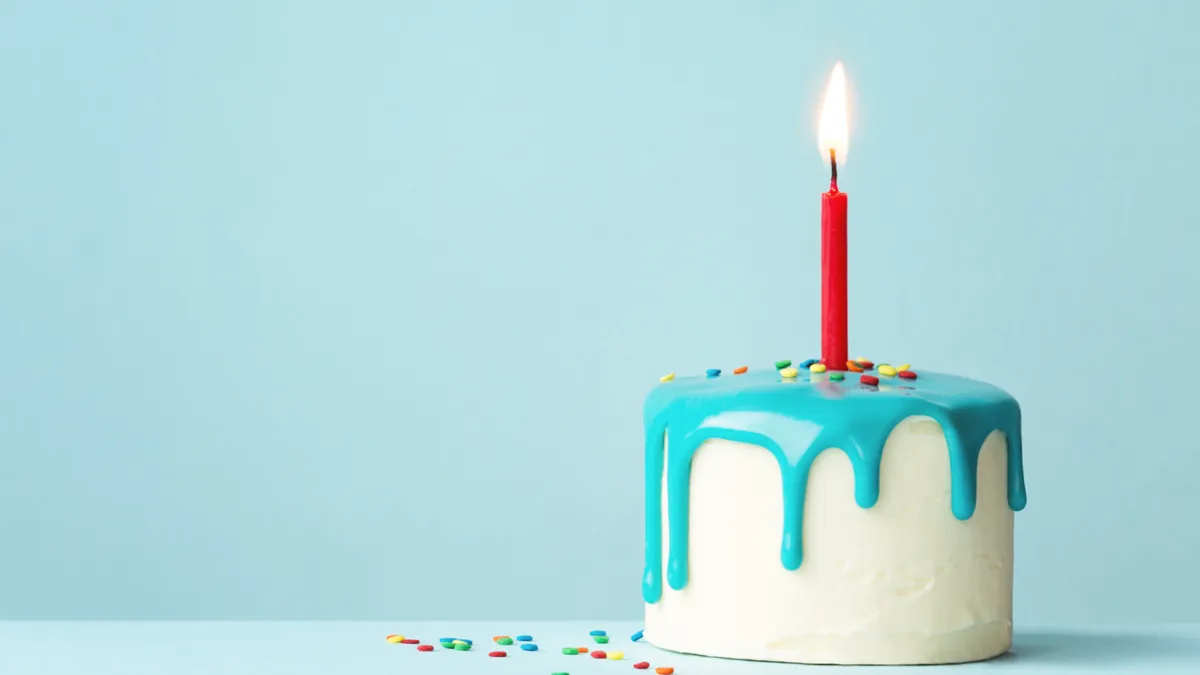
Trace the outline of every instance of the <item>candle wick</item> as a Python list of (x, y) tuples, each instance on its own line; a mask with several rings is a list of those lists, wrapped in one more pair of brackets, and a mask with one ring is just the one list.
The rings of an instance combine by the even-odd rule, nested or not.
[(834, 148), (830, 148), (831, 173), (830, 192), (833, 193), (837, 193), (838, 189), (837, 180), (838, 176), (836, 156), (836, 151)]

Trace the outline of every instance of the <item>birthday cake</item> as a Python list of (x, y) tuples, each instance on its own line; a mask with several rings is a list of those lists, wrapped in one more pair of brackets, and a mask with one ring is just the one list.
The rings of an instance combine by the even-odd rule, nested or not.
[(836, 373), (813, 361), (682, 377), (666, 376), (645, 401), (646, 544), (643, 583), (646, 640), (668, 650), (727, 658), (822, 664), (934, 664), (982, 660), (1006, 652), (1012, 644), (1013, 512), (1025, 506), (1019, 406), (1010, 395), (991, 385), (959, 377), (855, 360)]

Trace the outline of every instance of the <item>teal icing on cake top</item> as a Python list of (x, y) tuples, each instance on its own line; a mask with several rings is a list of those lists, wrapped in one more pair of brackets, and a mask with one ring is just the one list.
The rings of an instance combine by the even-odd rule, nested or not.
[[(662, 494), (664, 469), (668, 488), (669, 542), (666, 579), (672, 589), (682, 590), (687, 583), (690, 471), (693, 454), (708, 439), (722, 439), (757, 445), (771, 452), (780, 466), (784, 507), (781, 560), (787, 570), (799, 569), (803, 558), (801, 529), (809, 469), (817, 456), (827, 448), (841, 448), (853, 466), (856, 503), (863, 508), (872, 508), (879, 498), (881, 461), (885, 442), (895, 426), (910, 416), (928, 416), (939, 423), (947, 441), (951, 474), (951, 509), (960, 521), (972, 517), (976, 503), (978, 457), (986, 438), (997, 429), (1007, 438), (1007, 497), (1012, 510), (1021, 510), (1026, 504), (1021, 447), (1019, 404), (1003, 390), (979, 381), (923, 371), (916, 380), (884, 378), (878, 386), (862, 384), (854, 372), (841, 381), (830, 380), (826, 373), (787, 378), (770, 369), (741, 375), (679, 378), (656, 386), (645, 400), (646, 551), (642, 589), (644, 601), (655, 604), (662, 595)], [(669, 465), (663, 466), (668, 433), (670, 446)]]

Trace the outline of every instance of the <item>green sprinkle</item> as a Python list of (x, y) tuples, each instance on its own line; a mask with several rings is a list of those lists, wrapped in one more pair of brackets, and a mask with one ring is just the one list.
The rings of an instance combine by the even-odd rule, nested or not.
[(792, 364), (792, 360), (780, 360), (775, 362), (776, 369), (782, 369), (788, 367)]
[(467, 644), (455, 644), (454, 647), (455, 650), (466, 651), (471, 649), (471, 645)]
[(607, 644), (609, 641), (609, 637), (605, 636), (593, 636), (596, 643), (601, 644)]
[(564, 655), (576, 655), (579, 653), (577, 648), (572, 648), (568, 647), (561, 650)]
[(502, 645), (513, 645), (513, 639), (506, 637), (504, 637), (497, 640), (497, 644)]
[(835, 381), (839, 381), (844, 380), (844, 375), (840, 372), (834, 372), (829, 376), (831, 380)]
[(550, 675), (569, 675), (569, 673), (563, 672), (555, 672)]

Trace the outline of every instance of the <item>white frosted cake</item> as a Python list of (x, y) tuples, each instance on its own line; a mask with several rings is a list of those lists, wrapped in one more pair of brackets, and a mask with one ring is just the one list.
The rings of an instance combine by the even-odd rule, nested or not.
[(1020, 443), (1020, 408), (1014, 399), (996, 387), (962, 378), (854, 360), (850, 372), (809, 373), (781, 362), (772, 367), (665, 380), (646, 399), (646, 565), (643, 580), (646, 640), (664, 649), (717, 657), (822, 664), (935, 664), (983, 660), (1006, 652), (1012, 643), (1013, 513), (1025, 505)]

